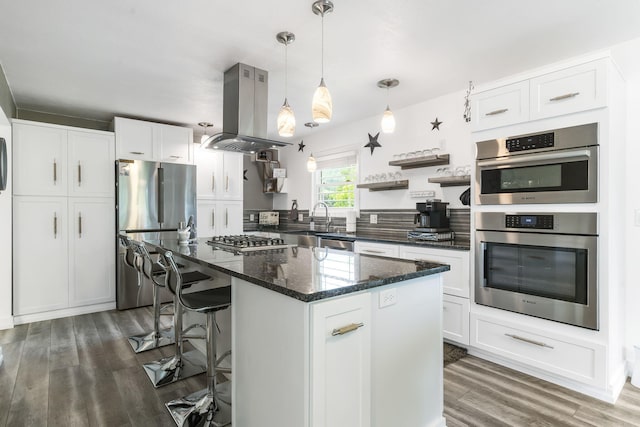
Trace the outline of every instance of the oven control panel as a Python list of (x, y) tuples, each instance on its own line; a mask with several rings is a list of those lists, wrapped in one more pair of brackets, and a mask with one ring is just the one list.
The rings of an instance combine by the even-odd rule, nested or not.
[(554, 147), (554, 132), (549, 133), (533, 135), (508, 139), (506, 141), (506, 149), (511, 152), (530, 150), (543, 148)]
[(535, 229), (547, 229), (552, 230), (554, 226), (554, 216), (541, 214), (531, 215), (511, 215), (507, 214), (505, 217), (505, 228), (512, 228)]

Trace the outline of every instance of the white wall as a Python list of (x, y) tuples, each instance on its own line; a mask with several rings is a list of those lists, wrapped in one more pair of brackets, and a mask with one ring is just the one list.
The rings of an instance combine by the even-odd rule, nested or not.
[[(297, 152), (298, 138), (293, 141), (296, 145), (280, 152), (282, 164), (287, 168), (289, 193), (274, 196), (274, 209), (290, 209), (291, 199), (297, 199), (299, 209), (308, 209), (311, 202), (311, 176), (306, 170), (306, 161), (310, 153), (317, 157), (334, 152), (355, 150), (360, 154), (360, 181), (370, 174), (396, 172), (401, 168), (388, 165), (394, 154), (437, 147), (444, 153), (450, 153), (450, 167), (470, 165), (475, 154), (470, 139), (470, 125), (463, 120), (465, 91), (456, 92), (402, 109), (393, 110), (393, 90), (389, 92), (391, 106), (397, 121), (396, 130), (393, 134), (380, 134), (378, 141), (382, 146), (371, 155), (370, 149), (363, 146), (369, 142), (368, 133), (374, 135), (380, 131), (381, 116), (386, 104), (386, 93), (372, 85), (372, 90), (380, 90), (380, 115), (324, 131), (322, 125), (314, 130), (313, 134), (304, 138), (304, 152)], [(436, 197), (450, 203), (450, 207), (462, 207), (458, 197), (468, 187), (450, 187), (442, 189), (439, 185), (427, 183), (427, 178), (435, 175), (438, 166), (401, 171), (404, 179), (409, 179), (409, 190), (399, 190), (371, 192), (365, 189), (359, 189), (361, 209), (415, 209), (415, 203), (424, 200), (411, 198), (408, 191), (421, 190), (436, 190)], [(441, 121), (440, 130), (431, 130), (431, 123), (437, 118)], [(340, 115), (339, 101), (334, 102), (334, 115)]]
[(12, 308), (12, 193), (11, 188), (12, 184), (11, 173), (11, 128), (7, 119), (0, 109), (0, 136), (6, 140), (8, 151), (8, 177), (7, 190), (0, 193), (0, 330), (13, 327)]

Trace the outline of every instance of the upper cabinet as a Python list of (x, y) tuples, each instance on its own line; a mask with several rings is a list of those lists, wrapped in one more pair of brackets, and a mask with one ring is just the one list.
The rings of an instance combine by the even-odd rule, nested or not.
[(199, 148), (195, 150), (195, 163), (197, 166), (197, 193), (199, 199), (224, 200), (243, 200), (243, 154), (239, 153), (220, 151), (209, 149), (201, 149)]
[(608, 58), (604, 58), (534, 77), (530, 79), (472, 94), (472, 131), (480, 131), (535, 120), (553, 117), (605, 107), (607, 102), (606, 87), (606, 74)]
[(19, 120), (15, 120), (13, 124), (14, 146), (13, 152), (14, 164), (14, 195), (49, 196), (112, 197), (114, 189), (113, 180), (114, 140), (113, 133), (73, 128)]
[(193, 130), (189, 128), (144, 121), (117, 117), (114, 120), (114, 127), (116, 138), (116, 158), (121, 159), (142, 160), (188, 164), (193, 164)]

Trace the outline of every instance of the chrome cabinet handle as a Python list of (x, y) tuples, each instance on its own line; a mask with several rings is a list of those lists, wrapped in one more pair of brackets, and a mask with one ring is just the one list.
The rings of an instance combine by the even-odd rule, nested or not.
[(78, 228), (79, 238), (82, 238), (82, 217), (80, 212), (78, 215)]
[(57, 183), (57, 163), (55, 159), (54, 158), (53, 165), (53, 178), (54, 184)]
[(485, 116), (491, 116), (500, 114), (504, 113), (508, 111), (508, 108), (504, 108), (506, 109), (501, 109), (495, 110), (491, 112), (485, 114)]
[(225, 227), (228, 227), (229, 223), (228, 208), (225, 208)]
[(177, 159), (179, 159), (183, 157), (181, 156), (175, 155), (171, 155), (170, 158)]
[(377, 254), (383, 254), (386, 252), (377, 250), (362, 249), (362, 252)]
[(225, 190), (227, 193), (229, 190), (229, 176), (227, 175), (226, 174)]
[(82, 182), (82, 167), (80, 161), (78, 164), (78, 185), (81, 186)]
[(146, 154), (144, 152), (134, 151), (130, 151), (130, 154), (138, 155), (142, 155)]
[(212, 209), (211, 214), (211, 224), (212, 228), (215, 227), (215, 209)]
[(531, 344), (542, 347), (551, 348), (549, 349), (554, 349), (554, 347), (542, 342), (533, 340), (516, 335), (512, 334), (505, 334), (505, 336), (507, 336), (513, 339)]
[(361, 322), (359, 323), (354, 323), (344, 326), (340, 328), (333, 329), (332, 334), (330, 335), (334, 336), (343, 335), (354, 331), (365, 325)]
[(54, 239), (57, 238), (57, 213), (55, 212), (54, 211), (53, 224)]
[(550, 98), (549, 101), (553, 102), (567, 99), (575, 97), (579, 95), (581, 93), (579, 92), (572, 92), (574, 93), (569, 93)]
[(212, 192), (215, 192), (215, 173), (212, 173), (211, 178), (212, 188)]

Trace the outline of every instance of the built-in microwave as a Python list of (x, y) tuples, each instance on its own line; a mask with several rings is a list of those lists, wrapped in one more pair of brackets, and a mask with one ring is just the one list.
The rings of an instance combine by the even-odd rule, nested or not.
[(483, 305), (591, 329), (598, 329), (597, 243), (598, 235), (597, 213), (562, 213), (478, 212), (476, 216), (476, 258), (475, 303)]
[(476, 203), (482, 205), (538, 204), (543, 203), (595, 203), (598, 199), (598, 127), (597, 123), (552, 130), (544, 132), (477, 142), (476, 171)]

